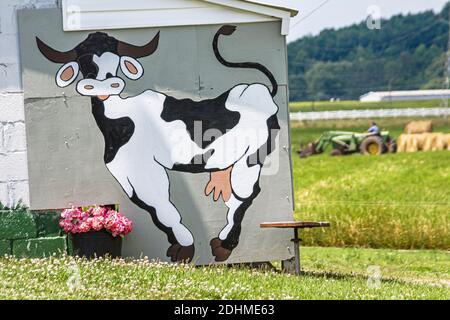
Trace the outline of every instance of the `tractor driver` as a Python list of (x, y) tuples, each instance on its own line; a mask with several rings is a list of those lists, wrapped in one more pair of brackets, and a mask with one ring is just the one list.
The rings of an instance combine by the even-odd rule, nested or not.
[(372, 121), (371, 126), (368, 130), (369, 133), (376, 134), (374, 135), (380, 134), (380, 132), (379, 128), (376, 123), (377, 122), (373, 122)]

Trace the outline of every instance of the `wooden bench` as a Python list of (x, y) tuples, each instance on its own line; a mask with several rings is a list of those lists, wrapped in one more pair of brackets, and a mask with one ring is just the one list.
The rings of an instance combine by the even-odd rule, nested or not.
[(260, 228), (289, 228), (294, 229), (294, 238), (290, 240), (294, 243), (295, 257), (295, 274), (299, 276), (301, 271), (300, 258), (300, 243), (301, 239), (299, 236), (299, 229), (313, 228), (324, 227), (329, 227), (331, 223), (327, 222), (317, 222), (295, 221), (282, 221), (280, 222), (264, 222), (260, 224)]

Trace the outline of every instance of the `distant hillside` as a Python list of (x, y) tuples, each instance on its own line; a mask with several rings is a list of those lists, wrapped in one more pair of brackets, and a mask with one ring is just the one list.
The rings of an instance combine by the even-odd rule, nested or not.
[(448, 14), (450, 3), (440, 13), (436, 14), (432, 11), (411, 15), (397, 15), (388, 20), (382, 20), (380, 30), (369, 30), (365, 22), (336, 30), (332, 29), (323, 30), (318, 36), (307, 36), (289, 44), (288, 51), (290, 90), (290, 101), (327, 100), (331, 98), (350, 99), (358, 99), (360, 95), (369, 91), (443, 88), (444, 72), (449, 28), (448, 23)]

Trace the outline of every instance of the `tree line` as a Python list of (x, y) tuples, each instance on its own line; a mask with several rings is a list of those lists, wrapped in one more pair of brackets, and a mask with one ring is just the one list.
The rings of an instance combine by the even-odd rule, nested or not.
[(429, 11), (417, 14), (399, 15), (381, 21), (381, 29), (369, 29), (365, 21), (351, 26), (339, 29), (326, 29), (316, 36), (307, 36), (288, 44), (288, 55), (290, 94), (290, 101), (303, 101), (326, 100), (334, 98), (344, 100), (352, 100), (369, 91), (379, 91), (425, 89), (439, 89), (444, 87), (445, 68), (449, 27), (448, 14), (450, 7), (449, 2), (439, 14)]

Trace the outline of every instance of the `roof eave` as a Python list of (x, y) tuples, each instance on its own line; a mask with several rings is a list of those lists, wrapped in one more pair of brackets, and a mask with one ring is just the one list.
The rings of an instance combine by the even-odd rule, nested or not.
[(271, 6), (260, 2), (256, 2), (244, 0), (203, 0), (203, 1), (214, 4), (228, 7), (240, 10), (248, 11), (258, 13), (264, 15), (278, 18), (282, 21), (281, 28), (281, 35), (288, 35), (290, 28), (290, 19), (292, 15), (292, 10), (288, 8), (283, 8)]
[(243, 0), (243, 1), (257, 4), (276, 9), (280, 9), (282, 10), (289, 11), (291, 16), (291, 17), (295, 17), (299, 12), (300, 11), (299, 7), (294, 7), (288, 6), (290, 7), (277, 5), (275, 4), (271, 4), (254, 0)]

